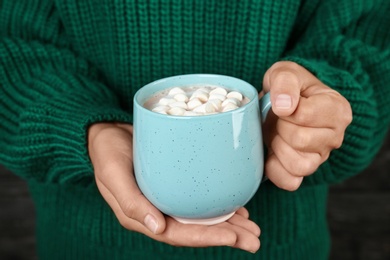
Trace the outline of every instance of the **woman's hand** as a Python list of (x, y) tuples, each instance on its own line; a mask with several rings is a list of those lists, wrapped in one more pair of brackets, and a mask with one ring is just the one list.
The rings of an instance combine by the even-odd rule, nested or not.
[(325, 85), (311, 73), (301, 66), (293, 62), (284, 61), (275, 63), (266, 73), (263, 80), (263, 91), (260, 96), (269, 91), (272, 105), (272, 111), (267, 118), (264, 128), (265, 141), (269, 149), (265, 167), (266, 174), (271, 181), (280, 188), (292, 191), (298, 189), (304, 177), (314, 173), (319, 166), (328, 158), (331, 151), (341, 146), (346, 128), (352, 122), (352, 112), (349, 102), (339, 93)]
[(239, 209), (228, 221), (215, 225), (210, 226), (182, 224), (169, 217), (164, 215), (147, 200), (138, 188), (133, 172), (132, 141), (132, 135), (133, 129), (131, 125), (108, 123), (101, 123), (90, 126), (88, 134), (88, 145), (89, 153), (94, 169), (96, 182), (100, 192), (113, 211), (121, 225), (129, 230), (142, 233), (156, 240), (175, 246), (201, 247), (216, 246), (229, 246), (242, 249), (251, 252), (256, 252), (260, 246), (260, 229), (254, 222), (250, 221), (248, 211), (244, 208)]

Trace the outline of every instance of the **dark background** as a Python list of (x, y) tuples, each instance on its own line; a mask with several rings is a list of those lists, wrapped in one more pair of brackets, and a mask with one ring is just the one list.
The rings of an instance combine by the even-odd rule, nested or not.
[[(354, 260), (390, 260), (390, 140), (389, 134), (387, 140), (372, 165), (361, 174), (331, 188), (329, 199), (328, 216), (332, 239), (332, 246), (331, 259)], [(34, 206), (29, 194), (26, 183), (0, 165), (0, 260), (12, 260), (37, 259), (35, 250), (34, 223), (35, 217)]]

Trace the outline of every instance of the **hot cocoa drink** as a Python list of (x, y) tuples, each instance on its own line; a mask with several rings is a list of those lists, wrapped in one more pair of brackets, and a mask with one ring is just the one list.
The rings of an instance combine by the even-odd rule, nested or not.
[(180, 116), (194, 116), (207, 115), (230, 111), (238, 108), (248, 103), (250, 100), (237, 91), (231, 91), (222, 87), (214, 85), (192, 85), (190, 86), (174, 87), (158, 92), (155, 94), (145, 102), (144, 107), (155, 112), (165, 114)]

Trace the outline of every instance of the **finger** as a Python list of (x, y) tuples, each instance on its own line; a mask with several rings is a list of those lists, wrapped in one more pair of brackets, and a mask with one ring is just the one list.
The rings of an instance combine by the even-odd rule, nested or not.
[(303, 181), (303, 177), (301, 177), (295, 176), (291, 174), (285, 169), (277, 156), (271, 151), (270, 151), (269, 155), (266, 161), (265, 167), (265, 171), (269, 180), (273, 183), (278, 187), (282, 189), (290, 191), (294, 191), (298, 189), (302, 182)]
[[(152, 236), (153, 238), (170, 244), (176, 246), (200, 247), (217, 246), (229, 246), (252, 252), (257, 251), (260, 246), (260, 242), (257, 236), (246, 229), (231, 223), (225, 222), (210, 226), (204, 225), (183, 224), (178, 222), (170, 217), (167, 217), (167, 229), (161, 234)], [(252, 222), (239, 215), (236, 215), (236, 222)]]
[(349, 123), (344, 119), (344, 114), (349, 115), (344, 110), (339, 95), (327, 94), (318, 94), (307, 97), (301, 97), (298, 105), (295, 112), (288, 117), (284, 118), (294, 124), (304, 126), (322, 128), (338, 128), (340, 125), (345, 126)]
[(266, 93), (264, 89), (258, 93), (258, 98), (261, 99), (265, 94)]
[(299, 126), (295, 125), (295, 124), (285, 120), (278, 120), (276, 124), (276, 131), (285, 142), (291, 147), (296, 150), (301, 152), (312, 153), (318, 153), (323, 156), (331, 150), (340, 146), (342, 142), (342, 135), (337, 135), (334, 129), (328, 128), (315, 128)]
[(271, 144), (272, 150), (274, 154), (277, 158), (284, 158), (283, 160), (279, 159), (279, 161), (285, 170), (290, 174), (299, 177), (307, 176), (313, 173), (326, 158), (324, 158), (318, 153), (306, 153), (297, 151), (290, 146), (278, 135), (276, 135)]
[(261, 231), (258, 225), (254, 222), (248, 219), (243, 216), (238, 214), (234, 214), (227, 222), (228, 222), (236, 226), (238, 226), (248, 231), (254, 235), (258, 237), (260, 236), (261, 232)]
[(132, 135), (133, 133), (133, 125), (128, 124), (124, 123), (115, 123), (115, 125), (126, 130), (127, 131)]
[(247, 219), (249, 218), (249, 214), (248, 210), (244, 207), (242, 207), (240, 208), (234, 213), (240, 215)]
[(228, 228), (234, 230), (235, 233), (237, 237), (236, 238), (235, 243), (231, 245), (231, 246), (235, 248), (239, 248), (246, 251), (254, 253), (255, 252), (260, 248), (260, 244), (259, 235), (252, 233), (252, 231), (249, 231), (236, 223), (234, 222), (239, 222), (241, 217), (237, 215), (237, 218), (233, 218), (233, 222), (226, 222), (218, 224), (219, 226)]
[(135, 219), (149, 228), (152, 232), (157, 234), (162, 232), (165, 227), (165, 223), (163, 215), (143, 196), (137, 185), (133, 174), (132, 173), (132, 168), (126, 166), (127, 162), (116, 162), (114, 165), (108, 166), (98, 176), (99, 179), (113, 195), (120, 206), (122, 211), (128, 218)]
[(166, 220), (167, 226), (165, 231), (161, 234), (156, 237), (159, 240), (164, 241), (172, 245), (179, 246), (197, 247), (218, 246), (230, 246), (234, 244), (237, 239), (237, 236), (234, 230), (231, 228), (222, 227), (218, 225), (214, 225), (210, 226), (206, 225), (184, 224), (177, 221), (170, 217), (167, 217)]
[(124, 214), (121, 208), (116, 199), (111, 193), (104, 185), (104, 184), (97, 179), (96, 182), (99, 190), (105, 200), (113, 211), (117, 219), (122, 226), (127, 229), (149, 235), (154, 234), (151, 231), (138, 221), (130, 218)]
[(302, 81), (299, 77), (300, 73), (298, 65), (295, 65), (295, 63), (289, 62), (278, 62), (273, 65), (265, 74), (263, 80), (263, 90), (266, 92), (270, 91), (270, 96), (272, 105), (272, 109), (275, 114), (279, 116), (288, 116), (292, 114), (295, 110), (299, 102), (301, 89), (303, 89)]

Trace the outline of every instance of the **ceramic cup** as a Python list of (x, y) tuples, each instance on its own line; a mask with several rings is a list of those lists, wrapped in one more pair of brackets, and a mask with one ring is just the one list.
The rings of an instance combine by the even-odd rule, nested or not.
[[(155, 81), (142, 87), (134, 96), (134, 133), (133, 142), (134, 168), (136, 179), (140, 189), (146, 197), (153, 205), (164, 213), (183, 223), (214, 224), (225, 221), (233, 215), (235, 211), (246, 204), (253, 196), (259, 187), (263, 176), (264, 156), (261, 125), (271, 105), (269, 95), (265, 95), (259, 102), (257, 90), (250, 84), (242, 80), (228, 76), (205, 74), (190, 74), (170, 77)], [(250, 99), (250, 102), (235, 110), (216, 114), (200, 116), (174, 116), (153, 112), (142, 106), (154, 93), (168, 88), (185, 86), (194, 84), (217, 85), (230, 90), (238, 91)]]

